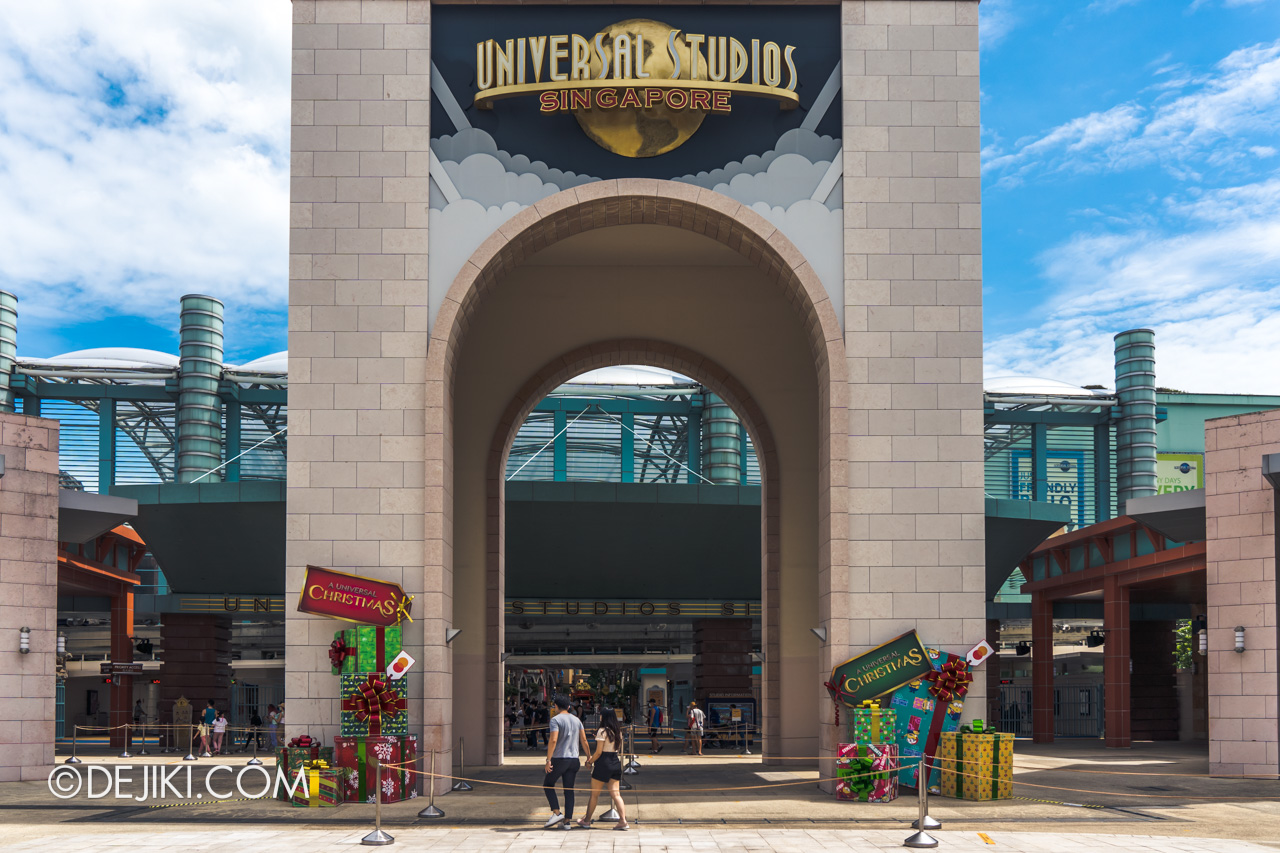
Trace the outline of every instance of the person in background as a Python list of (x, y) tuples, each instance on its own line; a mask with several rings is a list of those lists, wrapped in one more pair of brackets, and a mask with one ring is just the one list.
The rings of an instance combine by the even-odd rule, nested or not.
[(267, 710), (267, 728), (269, 748), (273, 751), (278, 748), (278, 734), (279, 712), (274, 704), (269, 704)]
[(133, 709), (133, 723), (135, 727), (140, 726), (145, 719), (145, 712), (140, 699), (138, 699)]
[(696, 752), (691, 751), (691, 754), (702, 755), (703, 741), (706, 717), (704, 712), (698, 707), (696, 701), (691, 701), (687, 713), (687, 720), (689, 740), (688, 746)]
[(250, 719), (250, 727), (243, 745), (241, 752), (245, 752), (249, 750), (251, 742), (256, 738), (258, 748), (261, 748), (262, 740), (261, 729), (263, 722), (255, 707), (252, 712)]
[[(549, 735), (543, 789), (552, 812), (544, 827), (548, 829), (561, 825), (563, 829), (570, 829), (574, 803), (574, 786), (580, 765), (579, 755), (590, 751), (585, 732), (579, 719), (569, 712), (571, 702), (567, 696), (555, 696), (556, 715), (549, 720)], [(562, 781), (565, 803), (565, 812), (561, 812), (554, 785), (558, 780)]]
[(612, 804), (619, 817), (614, 830), (628, 830), (629, 826), (626, 820), (624, 804), (620, 792), (622, 769), (619, 752), (623, 743), (621, 729), (616, 714), (608, 707), (602, 712), (600, 729), (595, 733), (596, 750), (586, 763), (591, 770), (591, 791), (584, 817), (577, 822), (581, 828), (590, 828), (601, 790), (607, 785)]
[(649, 730), (650, 740), (650, 753), (655, 754), (660, 753), (663, 747), (659, 740), (662, 722), (662, 711), (655, 700), (651, 699), (648, 704), (647, 715), (647, 722)]
[(207, 703), (206, 707), (202, 713), (199, 732), (201, 741), (201, 753), (202, 757), (207, 757), (211, 756), (209, 741), (212, 729), (213, 723), (217, 716), (217, 712), (214, 706), (214, 702), (211, 698)]
[(539, 704), (535, 714), (535, 724), (537, 728), (537, 734), (540, 735), (543, 745), (547, 745), (549, 741), (549, 723), (551, 716), (548, 703), (544, 701)]
[(215, 717), (212, 727), (213, 735), (213, 754), (223, 754), (223, 745), (228, 722), (224, 715), (219, 711)]

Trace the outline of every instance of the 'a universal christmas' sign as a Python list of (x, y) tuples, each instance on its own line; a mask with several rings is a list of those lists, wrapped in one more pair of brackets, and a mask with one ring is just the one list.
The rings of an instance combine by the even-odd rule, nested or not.
[(830, 680), (825, 685), (835, 701), (853, 708), (864, 700), (882, 695), (933, 672), (926, 651), (915, 631), (911, 631), (834, 667)]
[(399, 624), (403, 620), (413, 621), (409, 611), (414, 596), (406, 594), (398, 584), (344, 573), (308, 564), (297, 611), (343, 620), (374, 625), (390, 626)]

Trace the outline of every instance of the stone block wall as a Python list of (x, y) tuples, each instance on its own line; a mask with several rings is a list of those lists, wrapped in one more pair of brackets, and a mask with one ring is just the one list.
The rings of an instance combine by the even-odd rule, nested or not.
[[(54, 762), (55, 722), (55, 663), (57, 636), (58, 421), (17, 414), (0, 414), (0, 453), (4, 456), (6, 472), (0, 480), (0, 781), (36, 780), (45, 778)], [(19, 653), (19, 632), (23, 626), (31, 629), (30, 654)]]
[[(1205, 472), (1210, 772), (1216, 775), (1280, 775), (1280, 622), (1277, 617), (1276, 546), (1276, 491), (1261, 475), (1261, 456), (1280, 452), (1280, 409), (1206, 421)], [(1245, 652), (1234, 652), (1234, 628), (1245, 627)]]
[[(429, 148), (430, 4), (424, 0), (294, 0), (289, 342), (290, 366), (287, 596), (298, 595), (307, 563), (400, 583), (413, 596), (413, 623), (406, 623), (406, 647), (417, 660), (409, 710), (412, 730), (425, 735), (424, 747), (447, 744), (448, 702), (433, 697), (449, 696), (450, 665), (443, 644), (443, 579), (423, 577), (425, 539), (424, 514), (427, 502), (441, 499), (424, 491), (426, 382), (424, 367), (428, 338), (427, 229)], [(331, 674), (325, 651), (340, 623), (289, 611), (286, 732), (292, 736), (308, 731), (331, 743), (338, 723), (338, 679)]]
[[(981, 260), (981, 200), (979, 152), (978, 1), (967, 0), (846, 0), (843, 5), (845, 324), (848, 363), (849, 555), (846, 618), (832, 635), (834, 642), (848, 642), (851, 652), (878, 644), (919, 625), (923, 641), (962, 654), (985, 636)], [(979, 669), (969, 712), (981, 717), (985, 692)]]

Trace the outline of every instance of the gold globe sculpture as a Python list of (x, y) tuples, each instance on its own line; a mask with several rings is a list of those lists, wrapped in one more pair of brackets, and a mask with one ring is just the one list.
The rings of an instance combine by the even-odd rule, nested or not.
[[(679, 147), (697, 131), (707, 111), (699, 109), (674, 110), (660, 102), (651, 107), (574, 109), (573, 113), (581, 128), (596, 144), (618, 155), (634, 158), (646, 158), (660, 155)], [(670, 79), (674, 68), (668, 48), (668, 36), (675, 28), (664, 23), (648, 19), (628, 19), (608, 26), (602, 32), (605, 51), (612, 63), (614, 36), (620, 34), (642, 35), (644, 44), (644, 70), (655, 84)], [(689, 48), (682, 32), (677, 31), (675, 44), (681, 58), (680, 79), (690, 79)], [(598, 78), (604, 67), (593, 48), (590, 67), (592, 79)], [(707, 80), (706, 60), (699, 55), (698, 79)], [(619, 81), (623, 85), (631, 83), (641, 87), (645, 80)]]

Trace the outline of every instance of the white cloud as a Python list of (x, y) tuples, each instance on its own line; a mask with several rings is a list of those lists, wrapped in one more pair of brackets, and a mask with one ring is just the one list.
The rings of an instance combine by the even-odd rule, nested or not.
[(1102, 14), (1108, 14), (1115, 11), (1119, 8), (1141, 2), (1141, 0), (1095, 0), (1087, 7), (1087, 11), (1096, 12)]
[(1234, 156), (1252, 149), (1250, 133), (1272, 133), (1280, 119), (1280, 41), (1239, 49), (1218, 62), (1213, 73), (1193, 79), (1178, 80), (1176, 86), (1195, 86), (1188, 94), (1145, 105), (1130, 101), (1071, 120), (1040, 136), (1018, 141), (1009, 153), (990, 151), (984, 165), (990, 175), (997, 178), (996, 186), (1019, 184), (1029, 173), (1066, 171), (1081, 172), (1126, 169), (1158, 162), (1178, 177), (1199, 177), (1196, 162), (1214, 166), (1232, 162)]
[[(280, 312), (287, 294), (290, 4), (245, 0), (177, 4), (158, 0), (118, 3), (64, 1), (7, 5), (0, 33), (0, 217), (0, 285), (19, 294), (22, 327), (58, 327), (119, 314), (154, 318), (158, 326), (176, 326), (178, 296), (195, 290), (219, 297), (252, 328), (254, 311)], [(279, 349), (282, 341), (243, 341), (242, 351)]]
[(986, 0), (979, 5), (979, 24), (980, 46), (983, 49), (993, 48), (1016, 27), (1018, 21), (1012, 10), (1012, 0)]
[(1041, 256), (1044, 276), (1060, 288), (1043, 324), (1017, 333), (988, 338), (985, 361), (988, 375), (1030, 373), (1082, 384), (1108, 381), (1111, 372), (1111, 335), (1132, 327), (1153, 327), (1157, 333), (1157, 382), (1190, 391), (1236, 393), (1280, 393), (1280, 376), (1275, 372), (1280, 340), (1280, 175), (1258, 182), (1165, 201), (1165, 214), (1183, 227), (1179, 233), (1147, 227), (1116, 233), (1081, 235)]

